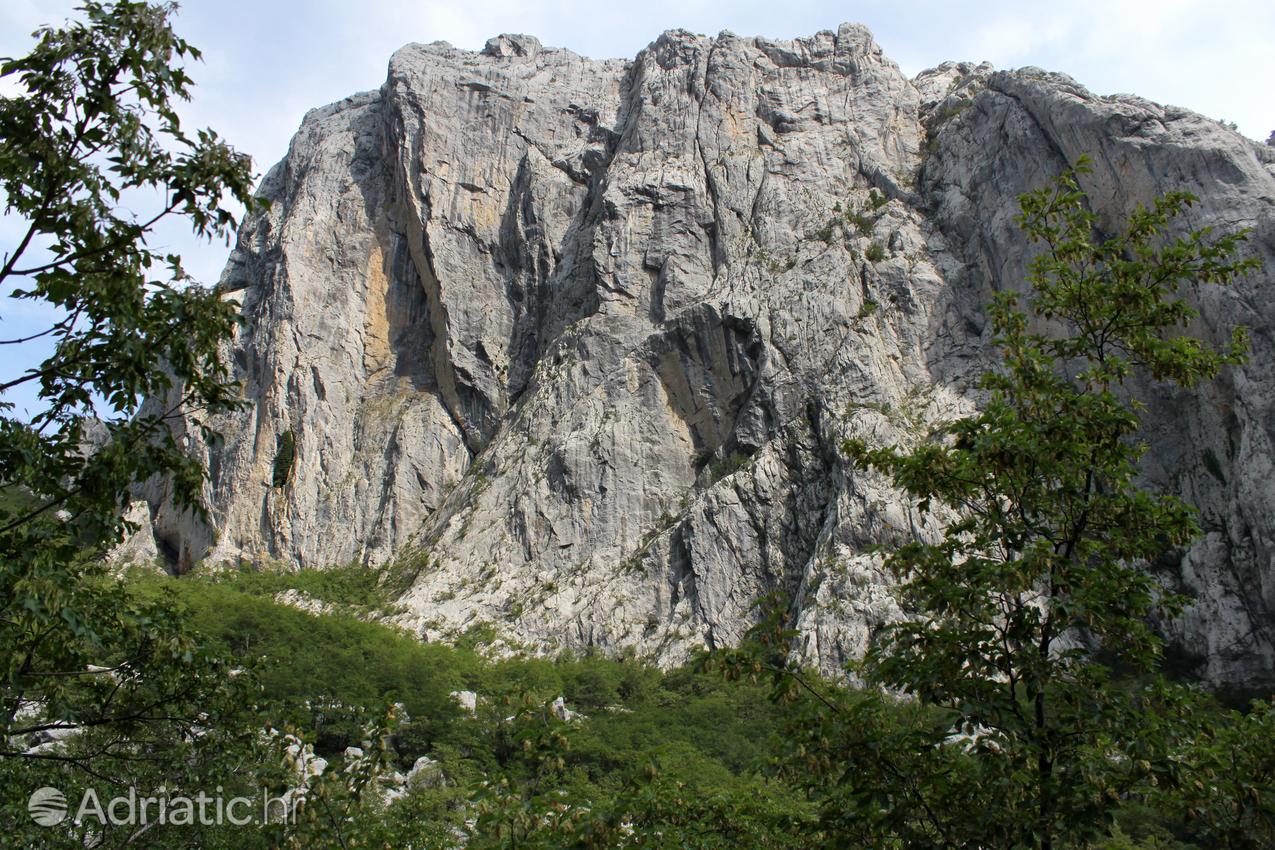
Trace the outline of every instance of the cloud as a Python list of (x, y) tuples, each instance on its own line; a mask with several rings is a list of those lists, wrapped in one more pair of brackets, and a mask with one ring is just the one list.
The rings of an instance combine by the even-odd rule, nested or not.
[(1263, 139), (1275, 125), (1271, 99), (1263, 92), (1275, 23), (1275, 5), (1241, 0), (1224, 5), (1196, 0), (1160, 0), (1156, 2), (1119, 2), (1115, 0), (1074, 0), (1070, 3), (1023, 7), (1016, 4), (995, 4), (984, 8), (965, 30), (954, 29), (954, 42), (971, 49), (971, 58), (987, 58), (1003, 68), (1031, 64), (1065, 72), (1100, 94), (1135, 93), (1153, 100), (1188, 107), (1211, 117), (1233, 120), (1252, 138)]

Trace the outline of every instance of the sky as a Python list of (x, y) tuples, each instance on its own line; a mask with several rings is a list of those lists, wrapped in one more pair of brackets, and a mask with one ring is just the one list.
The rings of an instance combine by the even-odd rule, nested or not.
[[(836, 3), (813, 0), (646, 0), (636, 3), (611, 0), (279, 0), (185, 0), (174, 17), (174, 30), (204, 52), (203, 61), (187, 68), (197, 86), (182, 112), (185, 125), (213, 127), (237, 148), (253, 155), (256, 172), (263, 173), (284, 155), (289, 140), (307, 110), (382, 84), (390, 54), (405, 43), (444, 40), (462, 48), (479, 49), (488, 38), (503, 32), (533, 34), (543, 42), (595, 58), (632, 57), (665, 30), (680, 28), (711, 35), (727, 29), (737, 34), (789, 38), (835, 28), (843, 20), (866, 24), (886, 53), (910, 76), (947, 60), (989, 61), (999, 69), (1033, 65), (1069, 74), (1097, 94), (1132, 93), (1231, 122), (1252, 139), (1265, 140), (1275, 128), (1275, 98), (1271, 94), (1275, 32), (1275, 4), (1269, 0), (1093, 0), (945, 2), (882, 0)], [(75, 0), (4, 0), (0, 5), (0, 56), (23, 55), (37, 26), (60, 23), (74, 14)], [(177, 228), (159, 235), (181, 254), (195, 278), (214, 283), (229, 251), (223, 243), (201, 244)], [(42, 315), (7, 299), (0, 302), (0, 338), (35, 325)], [(0, 219), (0, 253), (17, 241), (15, 221)], [(23, 356), (8, 351), (0, 376), (12, 374)], [(0, 93), (13, 93), (0, 80)]]

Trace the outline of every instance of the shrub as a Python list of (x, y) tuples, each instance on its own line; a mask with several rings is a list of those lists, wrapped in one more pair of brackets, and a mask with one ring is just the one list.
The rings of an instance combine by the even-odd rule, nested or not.
[(272, 482), (274, 487), (279, 488), (286, 486), (290, 481), (295, 458), (295, 438), (293, 430), (289, 429), (278, 435), (276, 453), (273, 465)]

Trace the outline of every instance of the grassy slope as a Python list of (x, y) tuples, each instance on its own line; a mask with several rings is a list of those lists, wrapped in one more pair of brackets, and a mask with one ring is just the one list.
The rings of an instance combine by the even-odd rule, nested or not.
[[(317, 732), (319, 751), (332, 754), (357, 743), (362, 720), (389, 702), (402, 701), (413, 721), (399, 743), (400, 758), (407, 767), (418, 755), (460, 751), (477, 764), (488, 760), (476, 744), (473, 722), (449, 694), (468, 689), (490, 699), (523, 692), (542, 702), (563, 695), (569, 707), (587, 716), (573, 742), (572, 763), (590, 782), (608, 784), (655, 760), (672, 772), (722, 780), (756, 770), (765, 764), (781, 719), (779, 710), (767, 700), (765, 691), (687, 669), (663, 673), (638, 662), (566, 655), (554, 660), (527, 658), (488, 661), (473, 649), (420, 642), (394, 628), (357, 618), (352, 607), (384, 602), (365, 571), (337, 570), (294, 574), (252, 574), (174, 579), (151, 574), (137, 579), (149, 592), (173, 594), (188, 611), (192, 627), (215, 650), (229, 653), (260, 678), (270, 722), (297, 721)], [(344, 609), (318, 617), (273, 601), (274, 594), (291, 586)], [(334, 702), (351, 708), (325, 708)]]

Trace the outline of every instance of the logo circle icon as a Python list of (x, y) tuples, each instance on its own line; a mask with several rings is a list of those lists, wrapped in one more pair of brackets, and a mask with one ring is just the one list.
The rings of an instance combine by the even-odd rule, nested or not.
[(38, 789), (31, 795), (28, 805), (28, 810), (34, 822), (41, 826), (53, 826), (59, 824), (65, 817), (67, 813), (67, 805), (65, 795), (58, 789), (46, 786)]

